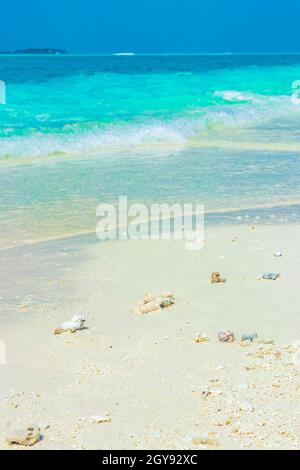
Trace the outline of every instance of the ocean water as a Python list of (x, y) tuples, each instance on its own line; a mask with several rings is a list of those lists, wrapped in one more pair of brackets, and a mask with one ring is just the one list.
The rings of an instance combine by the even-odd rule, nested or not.
[(94, 230), (96, 223), (96, 205), (102, 202), (116, 202), (119, 195), (127, 195), (130, 202), (202, 202), (210, 214), (215, 211), (214, 220), (224, 220), (227, 209), (230, 221), (236, 219), (235, 212), (256, 217), (281, 221), (298, 220), (300, 195), (300, 55), (147, 55), (137, 56), (0, 56), (0, 79), (6, 82), (6, 104), (0, 104), (0, 217), (2, 246)]

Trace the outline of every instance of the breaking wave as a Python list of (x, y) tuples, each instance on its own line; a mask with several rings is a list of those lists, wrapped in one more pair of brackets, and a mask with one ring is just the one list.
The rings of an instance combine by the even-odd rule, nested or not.
[(300, 113), (300, 107), (295, 104), (289, 95), (270, 96), (251, 93), (246, 93), (233, 90), (216, 90), (211, 94), (214, 101), (208, 106), (188, 107), (182, 110), (181, 117), (169, 117), (165, 119), (151, 118), (135, 119), (114, 124), (110, 123), (106, 124), (93, 122), (89, 125), (85, 122), (82, 126), (78, 123), (65, 125), (56, 131), (50, 128), (36, 129), (30, 129), (23, 135), (16, 135), (10, 128), (8, 135), (0, 136), (0, 158), (21, 157), (39, 157), (57, 155), (71, 155), (120, 150), (129, 151), (139, 147), (155, 145), (170, 145), (180, 148), (188, 144), (191, 139), (198, 139), (200, 143), (205, 134), (205, 138), (216, 129), (245, 128), (258, 129), (272, 121), (288, 119), (296, 125), (299, 121)]

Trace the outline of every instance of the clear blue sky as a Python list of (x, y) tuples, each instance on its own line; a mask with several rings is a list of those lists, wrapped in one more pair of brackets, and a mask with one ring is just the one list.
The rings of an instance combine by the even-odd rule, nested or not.
[(73, 52), (91, 52), (106, 53), (122, 51), (149, 52), (279, 52), (300, 52), (300, 0), (26, 0), (3, 0), (1, 4), (0, 43), (0, 50), (30, 47), (61, 47)]

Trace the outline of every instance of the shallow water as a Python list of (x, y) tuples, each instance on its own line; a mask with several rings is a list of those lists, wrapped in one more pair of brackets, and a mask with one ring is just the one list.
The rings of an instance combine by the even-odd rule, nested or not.
[[(130, 202), (183, 202), (202, 203), (208, 211), (230, 209), (230, 220), (234, 220), (233, 209), (250, 208), (255, 218), (260, 212), (265, 222), (273, 215), (271, 209), (263, 210), (264, 206), (282, 206), (275, 211), (277, 219), (295, 220), (299, 215), (299, 200), (300, 139), (299, 130), (300, 108), (296, 81), (300, 78), (300, 55), (222, 55), (218, 56), (175, 55), (119, 57), (107, 56), (0, 57), (0, 79), (5, 80), (7, 89), (7, 104), (0, 106), (0, 214), (2, 246), (94, 230), (97, 222), (95, 212), (100, 202), (117, 202), (119, 195), (126, 195)], [(222, 221), (225, 217), (223, 210), (214, 216), (214, 220)]]

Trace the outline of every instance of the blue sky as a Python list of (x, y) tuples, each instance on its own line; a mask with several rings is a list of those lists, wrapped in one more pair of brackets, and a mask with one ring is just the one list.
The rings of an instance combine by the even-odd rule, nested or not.
[(300, 52), (299, 26), (300, 22), (300, 0), (50, 0), (7, 0), (1, 4), (0, 50), (30, 47), (58, 47), (66, 48), (72, 52), (92, 52), (105, 53), (125, 51), (146, 52), (265, 52)]

